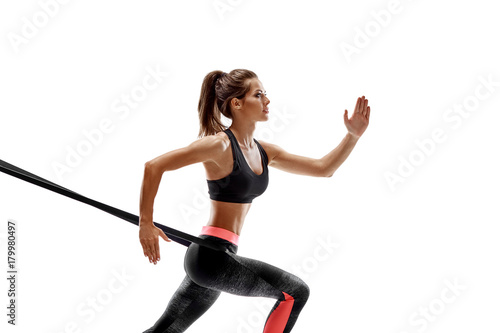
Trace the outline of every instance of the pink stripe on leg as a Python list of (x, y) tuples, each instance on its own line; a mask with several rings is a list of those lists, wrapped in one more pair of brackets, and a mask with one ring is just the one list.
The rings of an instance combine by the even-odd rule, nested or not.
[(282, 292), (284, 294), (285, 298), (273, 312), (269, 317), (264, 329), (264, 333), (282, 333), (284, 330), (290, 316), (293, 306), (294, 302), (294, 298), (286, 293)]

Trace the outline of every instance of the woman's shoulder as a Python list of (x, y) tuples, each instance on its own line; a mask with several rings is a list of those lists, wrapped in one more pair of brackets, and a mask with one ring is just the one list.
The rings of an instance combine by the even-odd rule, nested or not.
[(202, 149), (214, 154), (224, 153), (230, 146), (230, 141), (227, 135), (222, 131), (216, 133), (211, 135), (207, 135), (199, 139), (191, 144), (198, 147), (198, 149)]
[(270, 151), (269, 152), (275, 151), (281, 148), (277, 145), (264, 140), (258, 139), (255, 140), (266, 150), (266, 152)]

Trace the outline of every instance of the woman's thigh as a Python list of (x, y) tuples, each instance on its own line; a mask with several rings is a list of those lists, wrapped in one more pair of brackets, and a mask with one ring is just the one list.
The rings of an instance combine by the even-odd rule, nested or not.
[(191, 245), (186, 255), (185, 268), (188, 275), (194, 282), (204, 287), (226, 292), (237, 295), (268, 297), (276, 299), (283, 299), (283, 291), (292, 296), (309, 292), (307, 285), (298, 277), (279, 268), (261, 261), (240, 256), (236, 254), (212, 250), (198, 245)]

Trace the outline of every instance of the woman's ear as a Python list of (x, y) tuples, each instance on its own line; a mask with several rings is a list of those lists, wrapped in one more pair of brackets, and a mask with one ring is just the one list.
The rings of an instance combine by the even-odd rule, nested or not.
[(235, 97), (231, 100), (231, 103), (230, 103), (233, 109), (241, 109), (242, 105), (243, 105), (243, 101)]

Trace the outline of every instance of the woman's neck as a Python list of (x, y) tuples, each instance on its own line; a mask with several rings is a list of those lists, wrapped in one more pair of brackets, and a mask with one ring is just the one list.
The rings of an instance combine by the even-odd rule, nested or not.
[(255, 129), (255, 123), (238, 124), (233, 122), (230, 126), (230, 129), (233, 133), (237, 139), (238, 143), (242, 146), (246, 148), (252, 148), (254, 144), (253, 137), (253, 136)]

